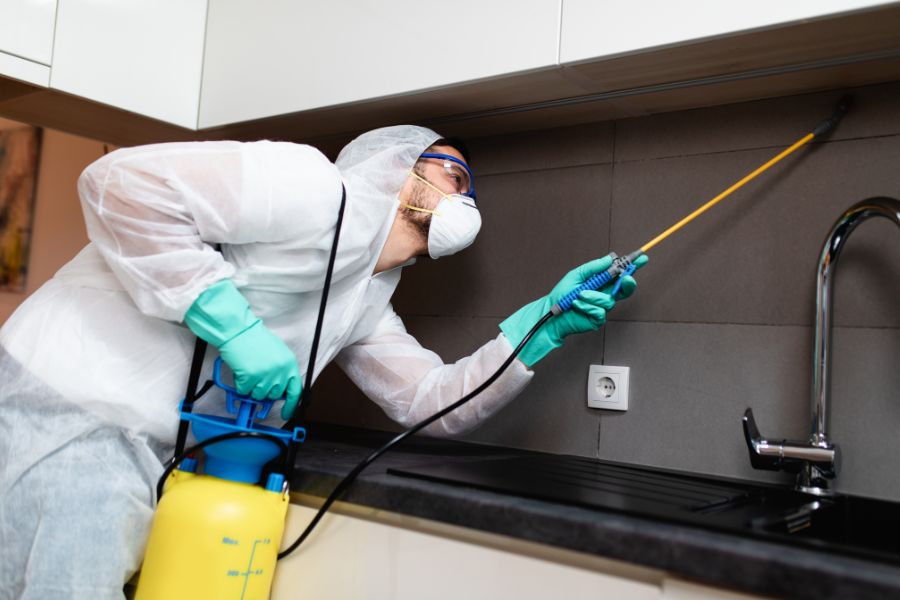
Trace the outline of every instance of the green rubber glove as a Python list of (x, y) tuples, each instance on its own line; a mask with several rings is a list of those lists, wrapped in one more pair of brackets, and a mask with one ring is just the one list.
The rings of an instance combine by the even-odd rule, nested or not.
[(281, 413), (285, 420), (289, 419), (297, 405), (302, 387), (301, 378), (296, 357), (283, 341), (275, 335), (253, 314), (247, 301), (230, 280), (223, 280), (211, 286), (200, 295), (185, 314), (184, 322), (199, 337), (217, 348), (223, 360), (233, 372), (235, 387), (238, 392), (258, 400), (286, 398)]
[[(606, 312), (614, 307), (615, 301), (629, 297), (637, 287), (633, 277), (626, 276), (615, 299), (607, 293), (615, 284), (615, 279), (599, 291), (586, 290), (580, 293), (568, 311), (550, 318), (535, 334), (518, 355), (519, 359), (530, 368), (553, 350), (561, 346), (564, 338), (574, 333), (581, 333), (599, 329), (606, 322)], [(610, 255), (584, 264), (570, 271), (553, 289), (549, 295), (524, 306), (500, 324), (500, 328), (514, 349), (522, 341), (531, 329), (561, 298), (596, 274), (606, 271), (612, 264), (613, 260)], [(634, 263), (638, 269), (649, 261), (647, 255), (641, 255)]]

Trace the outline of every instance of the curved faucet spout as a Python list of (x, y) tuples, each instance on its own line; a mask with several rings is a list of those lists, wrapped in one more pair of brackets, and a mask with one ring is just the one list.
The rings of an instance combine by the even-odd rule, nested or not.
[(813, 368), (812, 426), (809, 442), (768, 441), (760, 435), (749, 407), (743, 419), (744, 434), (753, 468), (798, 472), (797, 488), (810, 494), (829, 495), (833, 493), (828, 483), (837, 475), (840, 454), (836, 445), (829, 442), (827, 434), (830, 373), (832, 317), (832, 294), (836, 264), (844, 245), (852, 232), (860, 223), (873, 217), (885, 217), (900, 227), (900, 200), (883, 197), (876, 197), (859, 202), (846, 211), (835, 223), (827, 236), (818, 260), (817, 275), (815, 337)]
[(827, 439), (827, 404), (829, 393), (830, 355), (832, 314), (832, 295), (836, 263), (847, 240), (854, 229), (862, 222), (877, 216), (888, 218), (900, 227), (900, 201), (890, 198), (876, 197), (858, 203), (846, 211), (833, 226), (827, 237), (819, 257), (817, 269), (815, 340), (813, 371), (813, 416), (811, 442), (821, 446)]
[[(832, 317), (833, 313), (832, 298), (836, 264), (842, 250), (853, 230), (861, 223), (873, 217), (885, 217), (900, 227), (900, 200), (883, 197), (876, 197), (859, 202), (846, 211), (835, 223), (827, 236), (819, 257), (817, 269), (815, 339), (813, 373), (812, 420), (810, 443), (823, 448), (830, 446), (827, 435), (828, 429), (828, 407), (830, 375)], [(813, 465), (808, 465), (801, 474), (799, 486), (814, 493), (826, 493), (828, 475)]]

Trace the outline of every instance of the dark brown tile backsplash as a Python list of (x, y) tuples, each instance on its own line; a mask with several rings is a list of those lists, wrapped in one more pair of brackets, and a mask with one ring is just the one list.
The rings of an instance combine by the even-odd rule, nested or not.
[(632, 161), (788, 145), (812, 129), (830, 114), (841, 97), (848, 93), (852, 100), (851, 112), (838, 129), (832, 132), (829, 139), (840, 140), (900, 134), (900, 122), (897, 111), (897, 99), (900, 94), (900, 82), (846, 90), (803, 95), (670, 113), (622, 120), (616, 123), (616, 161)]
[[(468, 437), (474, 441), (757, 480), (782, 481), (784, 476), (751, 470), (741, 434), (740, 416), (751, 405), (764, 434), (774, 438), (806, 438), (809, 418), (815, 267), (819, 249), (832, 223), (852, 203), (877, 194), (900, 198), (900, 82), (848, 90), (856, 99), (853, 110), (827, 140), (799, 152), (654, 249), (634, 297), (616, 307), (602, 331), (572, 338), (538, 365), (532, 383), (518, 399)], [(613, 250), (623, 253), (639, 246), (795, 140), (829, 114), (841, 90), (536, 132), (469, 140), (484, 224), (477, 243), (466, 252), (434, 262), (424, 259), (405, 272), (394, 304), (412, 334), (451, 363), (498, 334), (497, 323), (522, 305), (543, 295), (571, 268)], [(856, 229), (841, 258), (837, 276), (831, 434), (845, 458), (836, 486), (840, 491), (899, 500), (900, 412), (900, 231), (887, 221), (871, 221)], [(319, 383), (314, 417), (382, 430), (393, 425), (331, 365)], [(587, 366), (601, 363), (631, 366), (630, 410), (622, 415), (586, 409)]]
[(519, 173), (557, 168), (610, 163), (613, 159), (615, 133), (612, 121), (591, 124), (477, 139), (471, 142), (471, 161), (478, 177), (503, 173)]
[(578, 264), (609, 252), (609, 233), (610, 195), (612, 164), (559, 168), (483, 177), (477, 183), (483, 223), (481, 232), (473, 246), (456, 255), (433, 261), (425, 259), (404, 272), (403, 280), (394, 298), (394, 306), (401, 315), (484, 316), (503, 318), (524, 304), (544, 294), (570, 269)]

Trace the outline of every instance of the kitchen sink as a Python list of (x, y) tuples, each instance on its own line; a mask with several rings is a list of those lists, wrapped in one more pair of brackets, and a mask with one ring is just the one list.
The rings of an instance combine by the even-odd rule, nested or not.
[(464, 486), (604, 511), (609, 511), (698, 527), (896, 564), (900, 564), (900, 504), (846, 495), (819, 498), (787, 487), (620, 464), (581, 457), (528, 453), (517, 457), (495, 458), (466, 462), (449, 462), (388, 470), (390, 474)]
[[(762, 495), (755, 515), (746, 520), (746, 527), (763, 534), (775, 534), (789, 541), (826, 550), (831, 550), (900, 564), (900, 504), (846, 495), (839, 495), (826, 499), (820, 499), (797, 492), (781, 490), (766, 490)], [(736, 507), (733, 511), (740, 514), (742, 508)], [(752, 503), (748, 510), (755, 508)], [(780, 496), (779, 501), (771, 501)]]

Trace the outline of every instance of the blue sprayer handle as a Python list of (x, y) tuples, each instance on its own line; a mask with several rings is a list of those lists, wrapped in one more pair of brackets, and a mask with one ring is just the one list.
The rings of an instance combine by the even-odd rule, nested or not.
[(551, 310), (555, 316), (570, 309), (574, 301), (583, 290), (598, 290), (609, 283), (617, 277), (619, 278), (610, 295), (617, 294), (621, 286), (622, 276), (632, 274), (636, 268), (633, 262), (644, 252), (637, 250), (619, 258), (614, 252), (609, 255), (613, 257), (613, 263), (606, 271), (594, 275), (576, 288), (565, 295)]
[(637, 267), (635, 264), (632, 264), (627, 267), (619, 277), (616, 282), (609, 294), (615, 298), (615, 297), (620, 291), (625, 277), (632, 275), (636, 271)]

